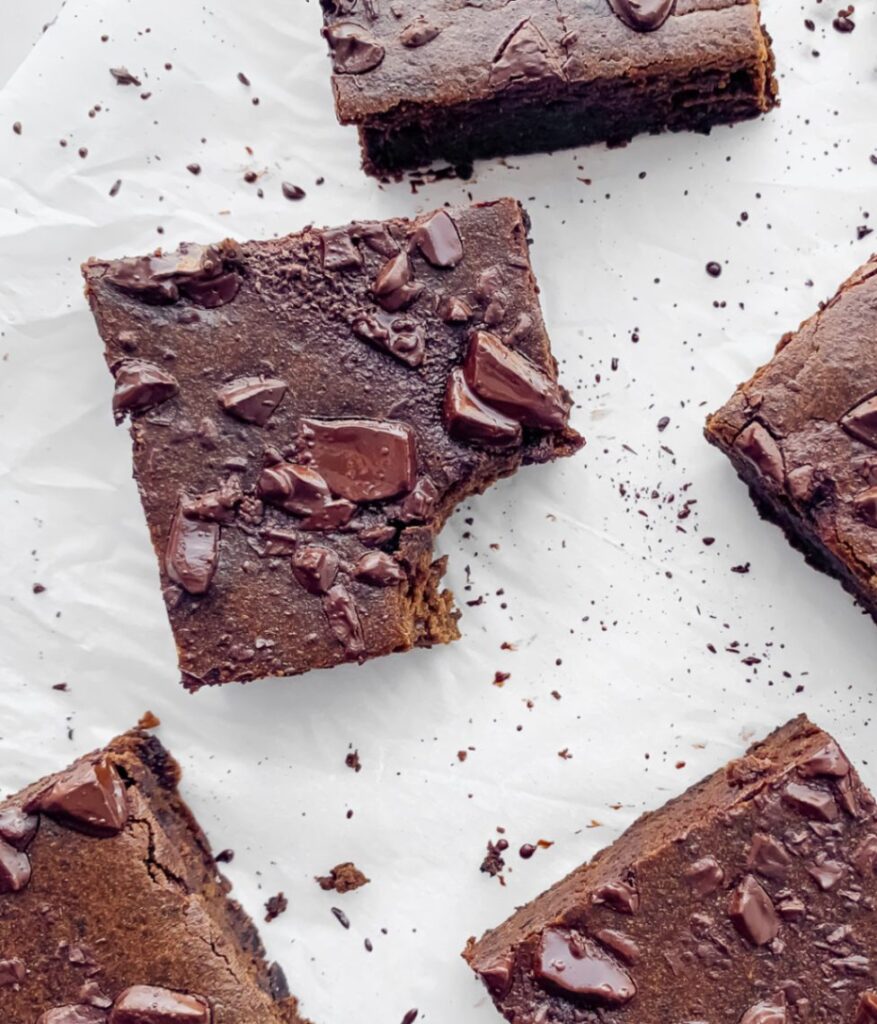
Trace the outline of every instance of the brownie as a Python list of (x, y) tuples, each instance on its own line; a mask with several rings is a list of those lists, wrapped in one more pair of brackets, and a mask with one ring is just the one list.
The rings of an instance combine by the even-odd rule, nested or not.
[(837, 294), (797, 331), (782, 338), (774, 358), (738, 389), (730, 401), (707, 421), (706, 438), (726, 453), (764, 516), (780, 525), (794, 545), (802, 549), (811, 563), (835, 576), (877, 619), (877, 365), (872, 357), (877, 327), (877, 256), (873, 258), (842, 285)]
[(217, 870), (207, 839), (177, 791), (180, 768), (155, 737), (138, 729), (0, 803), (0, 1018), (7, 1024), (303, 1024), (279, 966), (265, 963), (263, 946), (249, 917), (228, 894), (231, 886)]
[(528, 255), (527, 222), (517, 201), (506, 200), (404, 220), (361, 223), (257, 243), (182, 246), (176, 253), (113, 261), (91, 260), (84, 269), (88, 293), (115, 380), (113, 406), (118, 421), (130, 415), (136, 476), (156, 552), (185, 684), (189, 687), (295, 673), (457, 639), (457, 612), (440, 583), (445, 561), (432, 558), (435, 536), (456, 504), (522, 466), (573, 454), (583, 441), (568, 425), (569, 395), (559, 386)]
[(642, 817), (612, 845), (466, 949), (464, 956), (486, 985), (500, 1011), (514, 1024), (815, 1024), (862, 1024), (876, 1020), (877, 878), (877, 806), (835, 741), (802, 715), (750, 748), (748, 753), (655, 812)]
[(466, 3), (455, 0), (322, 0), (326, 36), (333, 65), (333, 85), (339, 121), (358, 126), (365, 171), (378, 176), (442, 160), (467, 169), (476, 158), (555, 149), (603, 141), (619, 144), (642, 132), (685, 129), (705, 131), (715, 124), (735, 122), (770, 110), (778, 102), (770, 37), (760, 23), (759, 0), (495, 0)]

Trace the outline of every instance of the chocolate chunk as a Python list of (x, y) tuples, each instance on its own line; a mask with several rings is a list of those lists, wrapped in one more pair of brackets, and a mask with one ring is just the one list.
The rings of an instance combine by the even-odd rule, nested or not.
[(789, 783), (783, 790), (782, 795), (785, 802), (807, 818), (828, 822), (832, 822), (838, 819), (840, 813), (834, 797), (828, 792), (808, 786), (796, 783)]
[(606, 953), (589, 940), (558, 928), (550, 928), (543, 931), (534, 973), (539, 979), (574, 995), (587, 997), (605, 1006), (618, 1007), (627, 1004), (636, 994), (636, 986), (631, 976)]
[(444, 296), (438, 304), (437, 314), (444, 322), (457, 324), (468, 322), (472, 317), (473, 311), (470, 305), (462, 298), (455, 296)]
[(486, 403), (527, 426), (548, 430), (562, 430), (566, 424), (568, 409), (559, 386), (524, 357), (506, 346), (497, 336), (485, 331), (478, 331), (472, 336), (464, 366), (464, 376), (470, 388)]
[(526, 19), (520, 23), (511, 36), (507, 39), (494, 59), (490, 72), (489, 83), (495, 88), (503, 87), (516, 80), (523, 79), (564, 78), (559, 57), (533, 21)]
[(784, 992), (779, 992), (770, 999), (759, 1003), (748, 1009), (741, 1019), (739, 1024), (790, 1024), (790, 1017), (788, 1012), (786, 998)]
[(318, 510), (299, 523), (301, 530), (310, 531), (333, 532), (345, 526), (356, 512), (356, 505), (344, 499), (336, 499), (327, 502)]
[(316, 545), (306, 545), (297, 549), (292, 558), (293, 573), (301, 585), (312, 594), (323, 594), (328, 592), (334, 583), (338, 572), (339, 560), (337, 553), (331, 549)]
[(126, 414), (133, 412), (142, 412), (155, 407), (175, 396), (179, 390), (178, 383), (174, 377), (153, 364), (145, 361), (132, 359), (121, 363), (115, 370), (115, 388), (112, 405), (116, 422), (121, 424)]
[(815, 881), (822, 891), (830, 891), (842, 880), (846, 872), (846, 866), (841, 862), (830, 859), (824, 854), (820, 854), (816, 859), (816, 863), (807, 867), (807, 872)]
[(639, 910), (640, 902), (639, 894), (633, 886), (621, 881), (613, 881), (602, 885), (595, 890), (592, 895), (592, 902), (597, 905), (604, 904), (617, 912), (634, 915)]
[(195, 496), (183, 495), (180, 500), (180, 507), (184, 515), (188, 518), (224, 523), (233, 521), (236, 509), (244, 500), (239, 478), (233, 475), (222, 482), (218, 489)]
[(105, 1010), (99, 1008), (78, 1004), (76, 1005), (67, 1005), (54, 1008), (47, 1011), (38, 1018), (37, 1024), (107, 1024), (107, 1014)]
[(385, 500), (411, 491), (415, 482), (417, 465), (415, 435), (410, 426), (394, 421), (366, 420), (340, 420), (330, 421), (307, 419), (302, 421), (302, 438), (317, 470), (323, 477), (334, 494), (353, 502), (365, 502)]
[(853, 1024), (875, 1024), (877, 1021), (877, 992), (873, 991), (866, 991), (861, 994), (854, 1019)]
[(716, 859), (711, 856), (707, 856), (694, 863), (686, 870), (685, 877), (687, 882), (698, 895), (706, 897), (714, 893), (722, 886), (725, 877), (724, 872)]
[(467, 383), (462, 369), (456, 367), (449, 376), (443, 407), (443, 416), (446, 428), (451, 436), (459, 441), (495, 447), (507, 447), (520, 445), (523, 437), (520, 423), (483, 403), (474, 393)]
[(352, 321), (351, 328), (357, 336), (394, 356), (407, 365), (415, 368), (423, 363), (425, 352), (425, 337), (421, 326), (411, 320), (399, 317), (385, 325), (374, 316), (368, 313), (360, 313)]
[[(178, 301), (183, 286), (218, 278), (223, 272), (224, 263), (222, 254), (216, 247), (184, 244), (175, 252), (145, 257), (112, 261), (105, 266), (104, 279), (119, 289), (148, 303), (157, 304), (171, 304)], [(234, 289), (236, 295), (239, 279)]]
[(830, 741), (799, 765), (798, 770), (799, 774), (805, 777), (828, 776), (826, 777), (841, 778), (847, 776), (850, 771), (850, 765), (838, 746), (834, 741)]
[(457, 226), (451, 216), (443, 210), (438, 210), (419, 223), (413, 235), (413, 240), (423, 256), (429, 263), (438, 268), (452, 268), (462, 260), (464, 255), (463, 246)]
[(31, 866), (27, 854), (18, 850), (4, 840), (0, 840), (0, 894), (22, 891), (27, 885), (31, 875)]
[(259, 495), (271, 504), (278, 506), (295, 515), (306, 516), (319, 512), (331, 499), (331, 493), (325, 478), (308, 466), (289, 463), (280, 463), (263, 469), (257, 487)]
[(200, 995), (186, 994), (159, 987), (140, 985), (127, 988), (117, 997), (110, 1015), (108, 1024), (211, 1024), (211, 1011), (207, 1000)]
[(434, 40), (441, 33), (441, 28), (429, 21), (425, 17), (420, 16), (406, 26), (402, 31), (399, 38), (402, 44), (409, 48), (418, 48)]
[(397, 561), (389, 555), (379, 551), (373, 551), (367, 553), (360, 558), (354, 566), (353, 574), (356, 579), (373, 586), (384, 587), (396, 585), (404, 581), (405, 575)]
[(355, 231), (363, 243), (371, 250), (387, 258), (391, 257), (400, 251), (400, 247), (390, 231), (388, 225), (382, 222), (366, 222), (355, 225)]
[(609, 0), (609, 4), (615, 13), (625, 24), (638, 31), (653, 31), (659, 28), (667, 21), (674, 9), (676, 0)]
[(19, 958), (14, 957), (7, 959), (0, 959), (0, 987), (16, 985), (20, 984), (25, 980), (26, 974), (26, 966), (24, 961)]
[(785, 879), (792, 861), (790, 856), (781, 844), (775, 838), (756, 832), (750, 846), (746, 867), (765, 877), (777, 881), (781, 881)]
[(785, 479), (784, 458), (776, 441), (761, 423), (754, 421), (741, 431), (734, 444), (763, 477), (782, 487)]
[(868, 834), (857, 847), (853, 855), (852, 862), (858, 873), (866, 879), (877, 873), (877, 835)]
[(479, 968), (478, 973), (492, 995), (498, 998), (502, 998), (508, 993), (511, 983), (514, 966), (514, 958), (512, 952), (507, 952), (492, 962)]
[(438, 497), (438, 490), (433, 482), (428, 477), (421, 477), (416, 483), (413, 490), (406, 497), (402, 503), (399, 518), (404, 522), (414, 522), (426, 520), (433, 515)]
[(362, 268), (363, 262), (362, 256), (356, 246), (348, 228), (324, 230), (320, 235), (320, 239), (323, 269), (332, 271)]
[(179, 288), (181, 293), (197, 305), (209, 309), (219, 308), (233, 301), (241, 287), (242, 280), (239, 274), (230, 272), (218, 276), (207, 278), (193, 277), (180, 283)]
[(287, 390), (287, 383), (281, 380), (257, 377), (253, 378), (241, 378), (223, 386), (218, 393), (219, 402), (223, 410), (246, 422), (253, 423), (259, 426), (265, 425), (282, 400)]
[(187, 517), (182, 506), (178, 510), (170, 529), (165, 555), (165, 569), (169, 578), (191, 594), (200, 595), (207, 592), (217, 569), (219, 558), (220, 524), (214, 522)]
[(877, 396), (873, 396), (857, 405), (840, 419), (840, 425), (849, 435), (873, 448), (877, 448)]
[(379, 305), (388, 312), (395, 312), (408, 307), (417, 299), (423, 290), (421, 285), (414, 283), (413, 268), (408, 253), (400, 252), (383, 265), (373, 283), (372, 290)]
[(854, 507), (857, 515), (866, 523), (873, 528), (877, 528), (877, 487), (872, 487), (856, 495), (854, 499)]
[(779, 934), (780, 923), (770, 897), (753, 875), (747, 875), (734, 892), (729, 902), (728, 913), (738, 932), (751, 943), (758, 946), (764, 945), (772, 941)]
[(372, 70), (381, 64), (385, 55), (385, 49), (366, 28), (353, 22), (339, 22), (324, 29), (324, 34), (333, 53), (333, 68), (337, 74), (360, 74)]
[(27, 814), (18, 806), (11, 806), (0, 811), (0, 840), (4, 840), (18, 850), (25, 850), (35, 836), (39, 822), (38, 816)]
[(361, 622), (354, 600), (348, 591), (342, 585), (334, 585), (323, 599), (323, 608), (332, 632), (350, 655), (358, 655), (364, 651), (364, 640)]
[(81, 762), (32, 800), (26, 809), (39, 811), (55, 819), (67, 827), (98, 837), (110, 837), (122, 831), (128, 819), (128, 805), (123, 782), (111, 761), (105, 755), (93, 760)]
[(640, 949), (636, 942), (626, 933), (612, 929), (601, 929), (594, 934), (596, 939), (627, 963), (631, 965), (635, 964), (640, 956)]

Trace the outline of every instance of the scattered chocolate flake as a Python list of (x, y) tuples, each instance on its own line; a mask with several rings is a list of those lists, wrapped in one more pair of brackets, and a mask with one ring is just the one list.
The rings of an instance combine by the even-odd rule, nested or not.
[(187, 169), (192, 175), (196, 176), (201, 174), (202, 168), (200, 164), (196, 162), (187, 164)]
[(110, 188), (109, 192), (109, 196), (113, 197), (117, 196), (121, 188), (122, 184), (121, 179), (117, 179)]
[(836, 31), (846, 34), (853, 32), (856, 26), (851, 17), (854, 12), (855, 8), (851, 5), (840, 10), (832, 23)]
[(487, 853), (480, 867), (480, 871), (494, 877), (499, 876), (505, 867), (505, 861), (503, 855), (510, 845), (506, 839), (502, 838), (495, 843), (489, 840), (487, 843)]
[(283, 892), (279, 893), (271, 897), (266, 901), (265, 906), (266, 912), (265, 921), (269, 923), (285, 912), (288, 907), (288, 901)]
[(567, 760), (572, 759), (573, 755), (570, 752), (568, 748), (564, 748), (558, 752), (558, 756), (562, 759)]
[(41, 594), (45, 592), (46, 588), (43, 584), (37, 582), (33, 584), (32, 588), (33, 594)]
[(669, 425), (670, 421), (670, 417), (666, 416), (662, 416), (658, 421), (657, 426), (658, 431), (663, 432)]
[(282, 192), (285, 198), (292, 201), (296, 201), (304, 199), (306, 195), (306, 191), (299, 186), (286, 182), (282, 182)]
[(748, 574), (750, 571), (750, 563), (749, 562), (739, 565), (733, 566), (731, 569), (732, 572), (738, 574)]
[(61, 682), (59, 683), (53, 684), (52, 689), (61, 692), (69, 692), (69, 685), (65, 682)]
[(496, 670), (493, 681), (493, 685), (502, 688), (507, 680), (511, 677), (511, 673), (507, 672), (503, 672)]
[(327, 876), (316, 876), (315, 880), (323, 891), (334, 891), (341, 894), (358, 889), (369, 883), (370, 879), (351, 862), (344, 862), (332, 868)]
[(408, 1011), (404, 1016), (402, 1020), (401, 1024), (414, 1024), (419, 1014), (419, 1010), (415, 1008)]
[(250, 80), (247, 75), (242, 72), (238, 72), (237, 77), (238, 81), (245, 86), (249, 87), (251, 84)]
[(226, 848), (215, 855), (214, 859), (216, 863), (230, 864), (235, 857), (234, 850), (230, 848)]
[(722, 273), (722, 268), (721, 264), (715, 261), (711, 261), (706, 264), (706, 271), (711, 277), (718, 278)]
[(332, 913), (345, 930), (350, 929), (350, 921), (344, 911), (336, 907), (331, 908)]
[(347, 767), (358, 773), (362, 770), (362, 766), (358, 752), (358, 750), (354, 750), (345, 756), (345, 763)]
[(138, 728), (142, 730), (150, 730), (159, 727), (161, 723), (160, 719), (152, 712), (148, 710), (141, 716), (138, 722)]
[(15, 134), (20, 136), (22, 133), (22, 123), (17, 121), (12, 124), (12, 129)]
[(116, 68), (110, 68), (110, 72), (118, 85), (124, 86), (133, 85), (139, 87), (142, 82), (126, 68), (123, 66)]

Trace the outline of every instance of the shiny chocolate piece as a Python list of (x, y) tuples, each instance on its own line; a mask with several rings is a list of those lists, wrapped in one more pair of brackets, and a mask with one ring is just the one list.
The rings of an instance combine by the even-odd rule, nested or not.
[(292, 567), (294, 575), (304, 588), (313, 594), (326, 594), (334, 584), (339, 569), (339, 559), (337, 553), (332, 549), (317, 545), (304, 545), (297, 549), (292, 558)]
[(0, 894), (18, 892), (26, 888), (31, 876), (31, 866), (27, 854), (18, 850), (4, 840), (0, 840)]
[(412, 491), (406, 496), (401, 505), (400, 518), (403, 522), (409, 523), (427, 520), (434, 514), (439, 495), (438, 489), (428, 477), (421, 477), (416, 483)]
[(542, 936), (535, 972), (539, 979), (576, 996), (583, 996), (601, 1006), (620, 1007), (633, 1000), (637, 990), (632, 977), (611, 957), (590, 940), (558, 928), (545, 930)]
[(466, 382), (475, 394), (487, 404), (526, 426), (546, 430), (564, 429), (568, 417), (568, 406), (558, 385), (521, 355), (508, 347), (496, 336), (486, 331), (478, 331), (472, 336), (463, 370)]
[(509, 952), (480, 968), (478, 972), (481, 979), (492, 995), (501, 998), (506, 995), (511, 984), (515, 961), (513, 954)]
[(295, 515), (306, 516), (320, 512), (331, 499), (331, 493), (324, 477), (308, 466), (286, 463), (281, 463), (264, 468), (258, 482), (258, 493), (265, 501), (278, 506)]
[(806, 760), (799, 765), (798, 774), (806, 778), (818, 777), (843, 778), (849, 775), (851, 767), (848, 761), (836, 743), (832, 740)]
[(321, 474), (334, 494), (353, 502), (369, 502), (386, 500), (411, 491), (416, 481), (417, 454), (414, 431), (406, 424), (394, 421), (342, 419), (332, 421), (305, 418), (302, 422), (302, 439), (317, 471)]
[(875, 1024), (877, 1021), (877, 991), (866, 991), (861, 994), (853, 1022), (853, 1024)]
[(37, 1024), (107, 1024), (108, 1019), (107, 1012), (103, 1009), (81, 1004), (69, 1004), (50, 1009), (43, 1013), (37, 1020)]
[(25, 850), (36, 835), (39, 823), (38, 815), (26, 814), (20, 806), (12, 805), (0, 810), (0, 840), (4, 841), (18, 850)]
[(769, 943), (779, 934), (780, 924), (770, 896), (753, 875), (747, 875), (734, 892), (728, 905), (728, 914), (740, 934), (754, 945), (759, 946)]
[(323, 598), (323, 608), (330, 627), (337, 640), (343, 645), (348, 655), (355, 656), (364, 652), (364, 641), (361, 621), (354, 600), (346, 588), (341, 585), (334, 585)]
[(873, 396), (857, 405), (841, 418), (840, 425), (849, 435), (872, 448), (877, 448), (877, 396)]
[(443, 409), (444, 423), (451, 437), (464, 443), (472, 443), (495, 447), (513, 447), (521, 444), (523, 435), (520, 423), (482, 402), (469, 386), (461, 368), (455, 368), (449, 376)]
[(668, 19), (673, 12), (677, 0), (609, 0), (609, 4), (614, 12), (625, 24), (636, 31), (649, 32), (659, 29)]
[(720, 889), (724, 882), (725, 874), (715, 857), (708, 856), (698, 860), (687, 869), (685, 873), (686, 880), (693, 890), (703, 897), (711, 895)]
[(124, 990), (115, 1001), (107, 1024), (211, 1024), (212, 1015), (209, 1004), (203, 996), (188, 994), (154, 986), (138, 985)]
[(287, 390), (287, 383), (281, 380), (253, 377), (238, 379), (222, 387), (218, 393), (219, 403), (223, 410), (241, 420), (261, 426), (266, 424), (282, 400)]
[(422, 326), (407, 317), (396, 317), (385, 324), (375, 316), (366, 312), (356, 315), (351, 324), (352, 331), (359, 337), (395, 357), (414, 369), (423, 363), (425, 352), (425, 338)]
[(854, 499), (854, 507), (859, 517), (868, 525), (877, 529), (877, 487), (873, 487), (865, 490), (856, 495)]
[(461, 262), (464, 256), (463, 244), (457, 227), (451, 216), (445, 210), (439, 210), (426, 218), (419, 223), (412, 237), (415, 244), (424, 258), (433, 266), (439, 268), (453, 268)]
[(363, 267), (363, 258), (355, 244), (349, 228), (327, 229), (321, 232), (319, 236), (323, 269), (329, 271), (348, 270), (355, 270)]
[(396, 312), (406, 308), (415, 302), (423, 290), (423, 286), (415, 282), (412, 263), (407, 253), (401, 252), (388, 260), (381, 268), (373, 283), (372, 289), (376, 300), (383, 309), (389, 312)]
[(405, 581), (405, 575), (398, 563), (392, 556), (379, 551), (372, 551), (363, 555), (356, 563), (353, 570), (353, 574), (356, 579), (371, 586), (384, 587), (395, 586)]
[(827, 822), (835, 822), (840, 815), (840, 811), (834, 798), (829, 792), (806, 785), (795, 783), (788, 783), (781, 794), (785, 802), (807, 818)]
[(143, 412), (162, 404), (177, 394), (179, 387), (175, 378), (155, 365), (142, 360), (131, 359), (121, 363), (115, 371), (115, 388), (112, 405), (116, 422), (121, 423), (127, 414)]
[(639, 910), (640, 898), (634, 886), (621, 881), (610, 881), (597, 888), (592, 895), (592, 903), (597, 904), (605, 904), (620, 913), (633, 915)]
[(781, 487), (785, 478), (784, 461), (779, 445), (762, 424), (754, 421), (741, 432), (736, 441), (736, 446), (751, 464), (758, 470), (761, 475), (774, 484)]
[(792, 859), (782, 844), (772, 836), (756, 833), (753, 837), (749, 850), (747, 861), (747, 868), (768, 879), (779, 882), (785, 880), (788, 874)]
[(788, 1011), (786, 998), (784, 992), (779, 992), (770, 999), (759, 1003), (751, 1007), (740, 1020), (740, 1024), (791, 1024), (791, 1019)]
[(220, 523), (191, 518), (185, 514), (184, 509), (180, 507), (172, 523), (165, 553), (165, 570), (169, 578), (191, 595), (204, 595), (209, 589), (219, 563)]
[(472, 319), (473, 309), (465, 300), (457, 296), (444, 296), (439, 302), (437, 314), (444, 322), (454, 324), (463, 324)]
[(213, 277), (192, 277), (179, 283), (179, 287), (181, 294), (197, 305), (207, 309), (216, 309), (233, 301), (239, 292), (242, 282), (240, 276), (234, 272), (229, 272)]
[(0, 959), (0, 988), (7, 986), (19, 985), (25, 980), (27, 972), (25, 962), (19, 958), (13, 957), (8, 959)]
[(353, 22), (339, 22), (323, 30), (333, 54), (333, 67), (336, 74), (356, 75), (371, 71), (380, 65), (384, 59), (385, 49), (366, 28)]
[(494, 58), (490, 71), (489, 82), (494, 89), (500, 89), (522, 81), (546, 79), (562, 79), (564, 75), (562, 65), (563, 55), (559, 48), (549, 43), (535, 19), (526, 19), (519, 24)]
[[(184, 289), (198, 288), (200, 284), (223, 277), (224, 258), (222, 253), (217, 247), (183, 244), (175, 253), (157, 253), (146, 257), (120, 259), (104, 264), (103, 279), (117, 288), (147, 303), (158, 304), (171, 304), (177, 302)], [(234, 286), (235, 294), (241, 282), (237, 281)]]
[(104, 755), (92, 760), (82, 761), (71, 770), (57, 778), (50, 787), (37, 795), (26, 808), (30, 811), (39, 811), (69, 828), (101, 838), (112, 837), (122, 831), (128, 821), (129, 811), (124, 785), (111, 760)]

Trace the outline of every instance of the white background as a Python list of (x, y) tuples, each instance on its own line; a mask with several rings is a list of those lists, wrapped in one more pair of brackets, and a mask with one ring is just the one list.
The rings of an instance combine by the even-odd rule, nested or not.
[[(467, 937), (493, 924), (614, 838), (633, 819), (740, 753), (746, 741), (803, 711), (836, 732), (871, 782), (877, 630), (835, 583), (809, 569), (774, 528), (760, 521), (727, 463), (701, 439), (703, 417), (870, 254), (875, 236), (857, 242), (856, 227), (877, 218), (875, 0), (859, 2), (852, 36), (830, 28), (840, 2), (767, 0), (764, 15), (776, 41), (783, 106), (764, 120), (701, 136), (646, 137), (621, 150), (592, 149), (480, 165), (472, 182), (382, 186), (359, 173), (356, 134), (335, 122), (317, 4), (298, 1), (67, 0), (53, 28), (38, 32), (61, 4), (6, 1), (0, 55), (0, 218), (0, 790), (11, 791), (125, 730), (149, 707), (163, 719), (162, 737), (185, 766), (185, 792), (217, 848), (233, 847), (235, 892), (259, 919), (264, 899), (283, 889), (291, 909), (261, 932), (316, 1023), (396, 1024), (414, 1006), (425, 1021), (488, 1024), (496, 1015), (458, 955)], [(131, 471), (128, 434), (111, 423), (110, 383), (77, 266), (88, 255), (140, 254), (163, 242), (268, 236), (304, 226), (399, 214), (508, 194), (521, 198), (532, 214), (533, 255), (553, 343), (589, 446), (577, 460), (523, 472), (458, 512), (440, 542), (452, 556), (449, 578), (463, 605), (463, 641), (453, 646), (307, 676), (186, 694), (178, 686), (173, 646)], [(349, 858), (369, 873), (373, 884), (347, 897), (320, 892), (312, 877)], [(477, 870), (497, 825), (512, 843), (506, 888)], [(117, 87), (107, 69), (122, 64), (143, 78), (143, 89)], [(514, 851), (541, 837), (556, 843), (525, 863)], [(280, 195), (283, 180), (305, 187), (308, 197), (296, 205)], [(349, 743), (361, 751), (361, 774), (343, 765)], [(248, 168), (262, 173), (263, 200), (242, 178)], [(353, 924), (344, 932), (329, 910), (342, 905)], [(725, 265), (718, 281), (703, 271), (710, 259)], [(503, 689), (491, 683), (497, 670), (512, 673)], [(687, 520), (676, 519), (685, 499), (696, 501)]]

